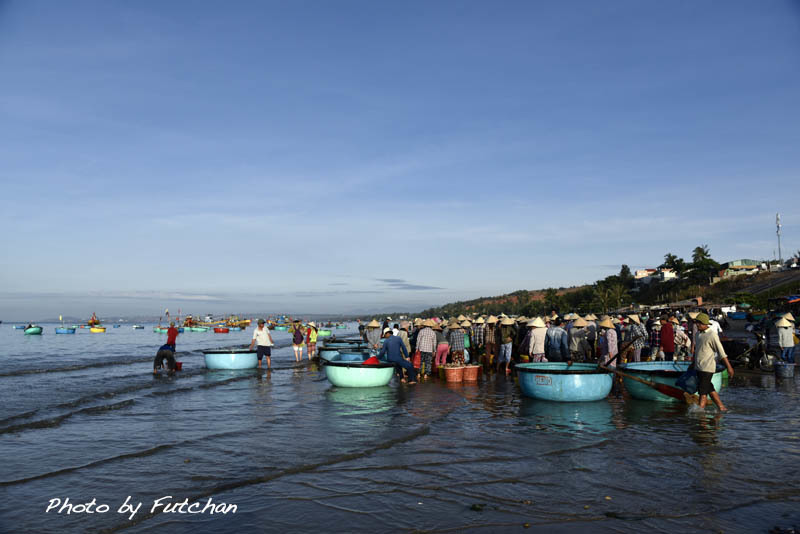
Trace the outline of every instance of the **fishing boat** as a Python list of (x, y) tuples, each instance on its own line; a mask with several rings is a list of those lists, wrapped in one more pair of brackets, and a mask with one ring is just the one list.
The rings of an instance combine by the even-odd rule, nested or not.
[(209, 327), (197, 327), (193, 326), (188, 328), (188, 330), (192, 332), (207, 332), (209, 329)]
[[(652, 361), (648, 362), (630, 362), (618, 367), (626, 373), (652, 382), (666, 384), (674, 387), (678, 387), (676, 383), (679, 377), (689, 369), (691, 362), (685, 361)], [(680, 402), (676, 399), (664, 394), (649, 386), (623, 376), (624, 385), (631, 397), (642, 400), (669, 402)], [(722, 389), (724, 373), (720, 371), (712, 375), (712, 382), (717, 392)]]
[(24, 330), (26, 328), (25, 325), (14, 325), (13, 328), (15, 329), (19, 329)]
[(346, 325), (342, 324), (338, 324), (334, 327), (337, 329), (346, 329), (347, 327)]
[(320, 329), (322, 330), (318, 330), (317, 335), (319, 337), (328, 337), (332, 335), (332, 334), (331, 330)]
[(229, 328), (225, 327), (215, 327), (214, 330), (214, 332), (219, 334), (224, 333), (229, 333)]
[(93, 333), (102, 333), (106, 332), (106, 327), (99, 326), (95, 326), (90, 328), (90, 332)]
[(369, 356), (364, 353), (342, 353), (337, 355), (324, 366), (327, 378), (336, 387), (376, 387), (385, 386), (391, 381), (395, 367), (393, 363), (384, 362), (374, 365), (364, 365), (364, 360)]
[(274, 329), (274, 330), (279, 331), (288, 331), (288, 326), (284, 325), (276, 325)]
[(132, 328), (135, 329), (144, 329), (144, 326), (140, 325), (133, 325)]
[(570, 366), (565, 363), (555, 362), (545, 363), (525, 363), (514, 366), (519, 375), (519, 384), (523, 395), (536, 399), (559, 402), (583, 402), (602, 400), (610, 393), (613, 383), (612, 375), (593, 364), (587, 363), (575, 363)]
[(157, 326), (153, 328), (153, 331), (156, 333), (167, 333), (168, 328), (167, 327), (163, 327)]
[(234, 370), (239, 369), (253, 369), (258, 366), (257, 351), (246, 349), (216, 349), (203, 351), (205, 360), (206, 367), (213, 370), (220, 369)]
[(56, 327), (55, 329), (55, 333), (58, 334), (75, 334), (76, 330), (75, 328), (69, 327)]
[(114, 323), (113, 328), (118, 328), (122, 325), (119, 324), (115, 324)]
[(748, 313), (744, 311), (738, 311), (734, 312), (728, 312), (726, 316), (730, 319), (737, 320), (745, 320), (747, 317)]
[(365, 358), (369, 356), (369, 351), (367, 348), (355, 347), (343, 347), (335, 348), (322, 346), (316, 350), (320, 358), (326, 361), (332, 361), (337, 355), (344, 354), (362, 354), (366, 355)]
[(25, 328), (24, 331), (24, 335), (41, 335), (43, 330), (42, 327), (38, 326), (32, 326), (29, 328)]

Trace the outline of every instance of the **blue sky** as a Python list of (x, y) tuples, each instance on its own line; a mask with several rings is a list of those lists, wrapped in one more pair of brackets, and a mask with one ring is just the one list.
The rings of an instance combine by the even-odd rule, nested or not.
[(697, 244), (708, 244), (715, 259), (770, 258), (776, 246), (774, 216), (783, 213), (785, 252), (800, 249), (799, 173), (800, 169), (800, 4), (788, 1), (663, 2), (634, 0), (614, 2), (89, 2), (0, 2), (0, 316), (11, 319), (72, 313), (157, 313), (165, 307), (196, 311), (285, 311), (302, 313), (414, 308), (508, 291), (591, 282), (617, 271), (621, 265), (656, 266), (667, 251), (687, 258)]

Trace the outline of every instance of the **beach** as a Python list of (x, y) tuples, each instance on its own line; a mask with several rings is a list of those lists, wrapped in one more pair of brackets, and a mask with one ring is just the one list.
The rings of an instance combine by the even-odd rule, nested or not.
[[(99, 334), (54, 335), (54, 324), (45, 324), (43, 336), (25, 336), (4, 323), (0, 328), (5, 365), (0, 374), (0, 479), (5, 494), (0, 513), (0, 530), (7, 532), (463, 532), (644, 532), (758, 532), (799, 524), (800, 392), (796, 380), (778, 381), (770, 374), (744, 373), (736, 376), (721, 393), (731, 413), (703, 412), (681, 405), (613, 398), (591, 403), (547, 403), (522, 397), (513, 378), (491, 376), (473, 385), (434, 382), (363, 389), (334, 389), (316, 364), (295, 365), (288, 333), (275, 331), (274, 371), (206, 371), (200, 349), (249, 343), (253, 329), (231, 334), (187, 333), (178, 337), (178, 357), (184, 368), (173, 377), (152, 376), (152, 358), (165, 336), (124, 326)], [(59, 510), (67, 498), (73, 506), (93, 502), (92, 512)], [(354, 323), (337, 335), (355, 334)]]

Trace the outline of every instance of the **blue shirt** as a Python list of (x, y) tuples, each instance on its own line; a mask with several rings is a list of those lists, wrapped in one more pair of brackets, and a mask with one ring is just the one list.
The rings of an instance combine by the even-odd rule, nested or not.
[(383, 345), (378, 356), (379, 359), (384, 359), (384, 355), (388, 361), (399, 361), (403, 359), (403, 353), (407, 359), (409, 356), (408, 352), (401, 338), (393, 335), (385, 339)]

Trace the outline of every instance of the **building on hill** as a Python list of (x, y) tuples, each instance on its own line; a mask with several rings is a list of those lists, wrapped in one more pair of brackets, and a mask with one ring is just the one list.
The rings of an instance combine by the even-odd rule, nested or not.
[(729, 278), (734, 276), (756, 274), (759, 272), (760, 266), (760, 262), (748, 259), (741, 259), (737, 260), (733, 260), (720, 265), (719, 278)]

